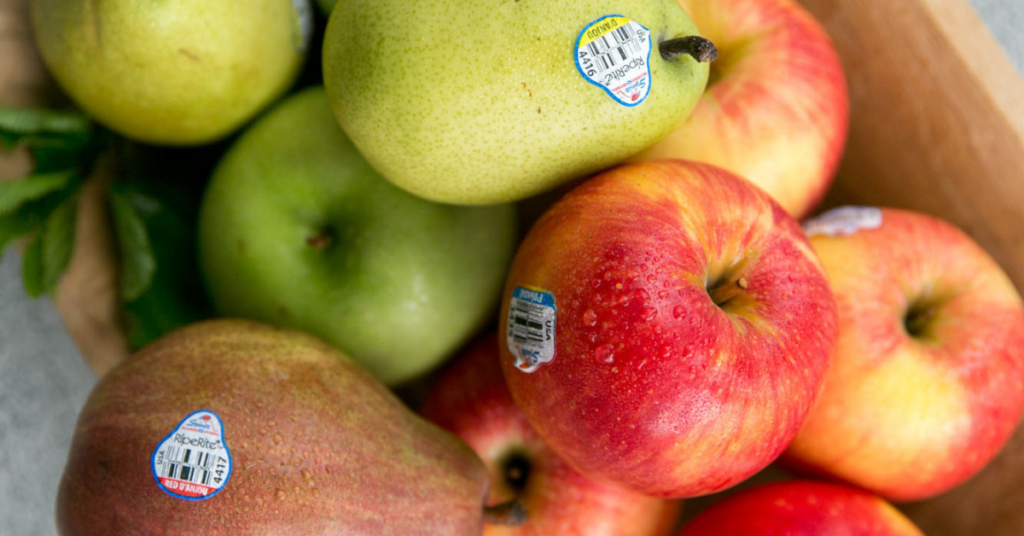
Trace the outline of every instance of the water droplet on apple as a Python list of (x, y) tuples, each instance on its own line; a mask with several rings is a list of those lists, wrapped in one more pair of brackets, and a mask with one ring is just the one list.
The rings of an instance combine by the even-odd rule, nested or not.
[(637, 303), (641, 307), (645, 305), (650, 298), (650, 294), (644, 289), (637, 289), (634, 293), (634, 299)]
[(665, 345), (661, 347), (661, 357), (663, 358), (667, 358), (671, 356), (672, 350), (670, 346), (669, 345)]
[(658, 297), (662, 299), (666, 299), (669, 295), (669, 292), (666, 290), (662, 290), (658, 292)]
[(644, 322), (648, 322), (654, 320), (657, 316), (658, 312), (656, 308), (652, 307), (645, 307), (641, 312), (641, 318)]
[(587, 309), (582, 316), (582, 320), (585, 326), (589, 327), (593, 327), (597, 322), (597, 316), (593, 309)]
[(685, 309), (682, 305), (678, 305), (674, 307), (673, 312), (673, 317), (676, 319), (680, 319), (685, 313)]
[(642, 271), (646, 271), (648, 270), (648, 266), (645, 264), (641, 264), (640, 266), (640, 270)]
[(278, 500), (285, 500), (287, 496), (285, 491), (281, 489), (277, 489), (275, 492), (275, 495)]
[(601, 283), (602, 283), (600, 279), (593, 279), (590, 284), (592, 288), (596, 289), (596, 288), (600, 287)]
[(614, 348), (612, 344), (603, 344), (594, 349), (594, 356), (597, 361), (610, 364), (614, 361)]
[(646, 277), (647, 282), (650, 283), (654, 283), (657, 279), (657, 275), (652, 273), (653, 274), (648, 274)]
[(275, 433), (273, 437), (273, 441), (274, 445), (281, 445), (283, 442), (283, 438), (282, 434), (278, 433)]
[(311, 492), (314, 497), (319, 497), (320, 495), (320, 491), (316, 488), (314, 488)]

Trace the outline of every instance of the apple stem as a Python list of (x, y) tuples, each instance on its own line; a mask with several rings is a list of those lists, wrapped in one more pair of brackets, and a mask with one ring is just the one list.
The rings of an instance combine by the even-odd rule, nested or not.
[(513, 500), (508, 502), (492, 506), (488, 506), (484, 508), (483, 517), (484, 524), (506, 526), (522, 526), (528, 519), (528, 514), (522, 503), (517, 500)]
[(739, 295), (748, 288), (748, 283), (746, 279), (741, 277), (737, 280), (726, 284), (718, 285), (711, 289), (709, 294), (713, 302), (720, 307), (721, 307)]
[(695, 35), (693, 36), (686, 36), (663, 41), (659, 43), (659, 51), (662, 57), (667, 61), (671, 61), (682, 55), (689, 55), (697, 61), (702, 63), (714, 61), (718, 56), (718, 51), (714, 44), (708, 39)]

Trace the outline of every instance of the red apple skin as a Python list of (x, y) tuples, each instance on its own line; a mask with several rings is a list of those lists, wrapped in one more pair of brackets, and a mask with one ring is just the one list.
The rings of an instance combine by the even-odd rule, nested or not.
[[(652, 498), (623, 489), (594, 482), (572, 469), (553, 452), (534, 431), (509, 394), (500, 368), (497, 337), (493, 334), (479, 340), (444, 370), (425, 401), (421, 413), (427, 418), (466, 442), (484, 460), (492, 479), (487, 505), (494, 505), (517, 499), (526, 507), (529, 517), (524, 525), (517, 527), (486, 525), (483, 536), (663, 536), (671, 533), (680, 512), (681, 502)], [(504, 462), (511, 455), (521, 455), (532, 463), (525, 487), (519, 492), (510, 485), (505, 475)]]
[(922, 532), (892, 506), (873, 494), (839, 485), (808, 481), (791, 481), (756, 488), (732, 496), (706, 510), (685, 527), (679, 536), (924, 536)]
[[(821, 400), (785, 457), (791, 466), (842, 479), (894, 500), (918, 500), (944, 492), (971, 477), (990, 461), (1005, 444), (1021, 418), (1024, 401), (1024, 313), (1018, 293), (1006, 275), (983, 249), (960, 230), (936, 218), (905, 211), (882, 209), (882, 226), (842, 237), (816, 236), (810, 238), (830, 275), (839, 308), (840, 334), (834, 364), (827, 377)], [(914, 303), (931, 304), (934, 312), (924, 337), (914, 338), (904, 326), (904, 316)]]
[(811, 14), (793, 0), (679, 0), (704, 35), (716, 44), (721, 55), (712, 65), (708, 87), (691, 116), (660, 142), (634, 159), (686, 158), (718, 165), (754, 182), (774, 197), (786, 210), (799, 219), (810, 213), (823, 197), (837, 169), (845, 146), (849, 122), (849, 96), (841, 62), (827, 33)]
[[(547, 444), (582, 474), (653, 496), (683, 498), (723, 490), (747, 478), (773, 461), (795, 436), (819, 390), (837, 334), (835, 305), (824, 272), (798, 224), (764, 192), (718, 167), (682, 161), (659, 161), (623, 166), (598, 175), (566, 195), (536, 223), (520, 247), (506, 283), (499, 336), (502, 368), (514, 399)], [(557, 310), (553, 359), (530, 374), (518, 369), (506, 340), (510, 297), (515, 287), (530, 287), (552, 292)], [(722, 309), (710, 297), (705, 285), (722, 277), (726, 294), (734, 284), (735, 297)]]

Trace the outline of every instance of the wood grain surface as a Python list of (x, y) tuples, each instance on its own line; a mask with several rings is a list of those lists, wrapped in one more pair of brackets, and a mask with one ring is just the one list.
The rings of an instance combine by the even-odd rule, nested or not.
[[(851, 90), (851, 128), (848, 148), (835, 185), (826, 202), (831, 206), (850, 203), (893, 206), (917, 210), (949, 220), (973, 236), (1007, 271), (1019, 289), (1024, 288), (1024, 84), (1006, 54), (970, 6), (962, 0), (921, 0), (890, 2), (854, 0), (800, 0), (828, 29), (843, 59)], [(929, 536), (1021, 536), (1024, 532), (1024, 429), (1020, 429), (997, 459), (970, 482), (942, 496), (902, 508)]]
[[(76, 231), (77, 239), (70, 266), (60, 282), (53, 299), (64, 323), (86, 360), (100, 376), (129, 355), (121, 320), (117, 292), (116, 253), (104, 194), (108, 165), (100, 165), (95, 176), (91, 177), (83, 189), (77, 217)], [(45, 70), (33, 44), (28, 17), (27, 0), (0, 0), (0, 106), (20, 107), (37, 107), (63, 103), (64, 99)], [(10, 153), (0, 152), (0, 180), (21, 176), (30, 171), (31, 161), (24, 149)]]
[[(969, 5), (962, 0), (909, 0), (894, 2), (854, 0), (800, 0), (827, 26), (844, 61), (851, 90), (851, 129), (848, 150), (826, 206), (854, 203), (903, 207), (942, 217), (965, 229), (999, 261), (1020, 289), (1024, 282), (1024, 85), (1008, 58)], [(128, 355), (117, 311), (115, 253), (100, 177), (89, 182), (79, 215), (79, 235), (71, 269), (62, 282), (54, 301), (87, 361), (100, 375)], [(1005, 451), (976, 478), (945, 496), (901, 507), (931, 536), (1018, 536), (1024, 533), (1024, 431), (1019, 431)], [(32, 46), (25, 6), (28, 0), (0, 0), (0, 106), (46, 105), (60, 98)], [(0, 179), (24, 174), (30, 162), (23, 151), (0, 157)]]

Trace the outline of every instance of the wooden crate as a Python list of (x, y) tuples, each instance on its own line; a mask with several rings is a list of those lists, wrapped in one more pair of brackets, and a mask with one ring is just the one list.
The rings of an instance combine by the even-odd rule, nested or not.
[[(852, 119), (849, 145), (835, 185), (825, 203), (829, 206), (851, 203), (903, 207), (942, 217), (967, 231), (998, 260), (1019, 288), (1024, 288), (1024, 154), (1024, 83), (999, 45), (965, 0), (907, 0), (896, 2), (853, 0), (801, 0), (828, 28), (843, 58), (850, 84)], [(67, 327), (92, 367), (101, 374), (128, 355), (116, 311), (114, 255), (99, 187), (91, 185), (79, 217), (79, 239), (70, 270), (60, 284), (55, 300)], [(1024, 494), (1024, 428), (993, 463), (970, 482), (936, 499), (901, 506), (930, 536), (1018, 536), (1024, 533), (1024, 511), (1017, 502)], [(31, 45), (25, 0), (0, 0), (0, 106), (44, 105), (59, 97)], [(27, 171), (29, 161), (24, 154), (0, 155), (0, 180)]]

